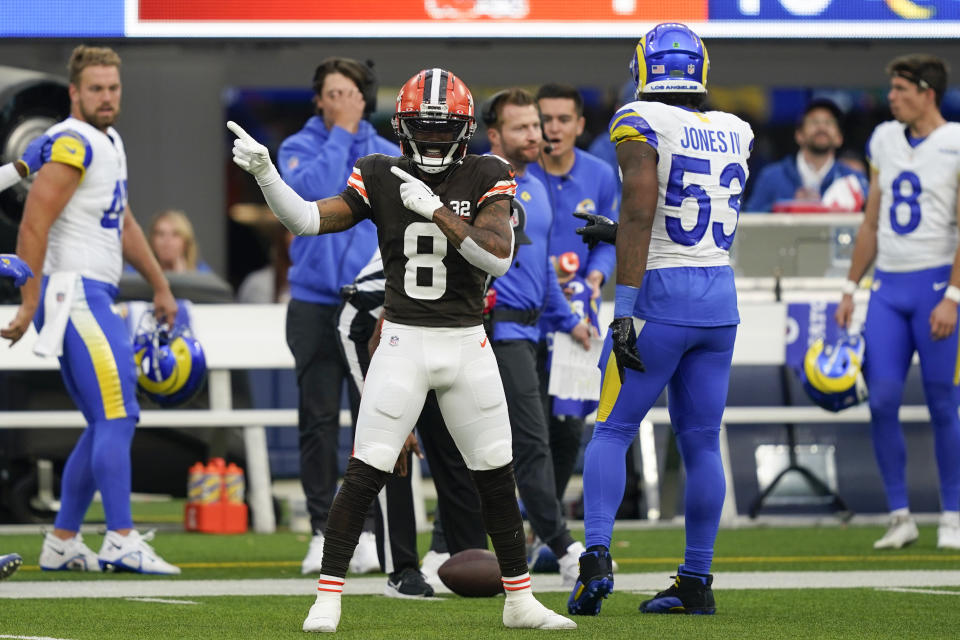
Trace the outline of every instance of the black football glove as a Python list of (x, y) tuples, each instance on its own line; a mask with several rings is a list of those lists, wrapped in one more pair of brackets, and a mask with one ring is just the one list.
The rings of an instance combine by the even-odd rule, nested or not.
[(621, 383), (625, 381), (625, 367), (644, 373), (645, 368), (636, 346), (637, 338), (632, 317), (620, 317), (615, 319), (609, 324), (612, 337), (612, 350), (616, 360)]
[(618, 225), (617, 223), (604, 216), (582, 212), (574, 212), (573, 216), (586, 221), (586, 226), (577, 229), (576, 233), (582, 236), (583, 240), (591, 250), (596, 247), (599, 242), (606, 242), (610, 244), (615, 244)]

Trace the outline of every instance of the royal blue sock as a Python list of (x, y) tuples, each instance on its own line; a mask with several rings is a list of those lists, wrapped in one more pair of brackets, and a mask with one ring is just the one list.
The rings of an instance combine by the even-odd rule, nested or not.
[(88, 427), (81, 435), (66, 462), (61, 481), (60, 509), (56, 516), (54, 526), (59, 529), (70, 531), (78, 531), (96, 490), (90, 459), (94, 434), (92, 428)]
[(902, 392), (902, 385), (896, 381), (880, 380), (872, 380), (870, 389), (871, 431), (875, 455), (886, 493), (889, 511), (909, 507), (906, 479), (906, 447), (899, 416)]
[(108, 530), (128, 529), (133, 527), (130, 502), (131, 476), (130, 448), (137, 422), (132, 418), (124, 418), (98, 422), (90, 426), (96, 428), (91, 455), (91, 469), (103, 501), (106, 523)]
[(924, 382), (924, 392), (931, 416), (931, 423), (933, 428), (935, 452), (940, 479), (942, 509), (950, 511), (960, 510), (960, 460), (960, 416), (958, 416), (957, 393), (954, 387), (950, 385)]
[(593, 435), (585, 450), (584, 459), (584, 504), (585, 546), (590, 547), (600, 545), (610, 549), (614, 520), (624, 495), (626, 476), (626, 452), (639, 427), (625, 427), (599, 422), (595, 426)]
[(725, 494), (725, 482), (719, 446), (719, 430), (689, 430), (677, 435), (678, 447), (682, 456), (686, 475), (685, 498), (685, 526), (686, 542), (683, 567), (688, 571), (705, 575), (710, 573), (715, 541), (717, 535)]

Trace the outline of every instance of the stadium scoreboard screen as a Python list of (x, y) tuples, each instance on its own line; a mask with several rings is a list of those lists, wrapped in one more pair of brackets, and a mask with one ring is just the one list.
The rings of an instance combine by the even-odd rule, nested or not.
[(0, 4), (0, 37), (59, 37), (241, 38), (380, 37), (476, 38), (518, 37), (633, 38), (654, 24), (669, 21), (684, 22), (707, 38), (960, 38), (960, 0), (674, 0), (668, 4), (649, 0), (349, 0), (157, 0), (3, 0)]

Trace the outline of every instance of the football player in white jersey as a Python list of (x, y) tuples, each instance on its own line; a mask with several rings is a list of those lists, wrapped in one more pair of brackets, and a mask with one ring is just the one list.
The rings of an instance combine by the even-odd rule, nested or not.
[[(71, 116), (46, 131), (52, 141), (27, 198), (18, 236), (17, 253), (34, 272), (43, 274), (42, 283), (33, 278), (22, 287), (22, 303), (12, 321), (0, 334), (15, 344), (33, 321), (41, 334), (33, 350), (41, 355), (58, 355), (63, 382), (88, 424), (67, 461), (62, 476), (61, 503), (53, 532), (46, 534), (38, 563), (45, 570), (116, 570), (175, 575), (181, 571), (160, 558), (146, 541), (152, 536), (141, 536), (133, 527), (130, 504), (130, 446), (140, 410), (136, 398), (137, 375), (132, 346), (123, 320), (111, 310), (124, 259), (130, 262), (153, 287), (156, 315), (172, 325), (177, 309), (171, 290), (127, 204), (126, 160), (122, 140), (112, 125), (119, 112), (121, 93), (118, 56), (112, 49), (78, 46), (69, 61)], [(85, 545), (78, 530), (96, 490), (101, 492), (108, 530), (98, 555)]]
[(749, 125), (732, 114), (701, 110), (705, 98), (708, 67), (708, 54), (700, 38), (683, 24), (658, 24), (639, 41), (632, 64), (639, 99), (620, 108), (609, 125), (622, 175), (623, 190), (617, 239), (617, 287), (614, 316), (600, 360), (602, 387), (595, 430), (584, 456), (584, 497), (587, 552), (580, 558), (580, 575), (567, 603), (570, 614), (597, 615), (603, 600), (613, 589), (611, 542), (614, 520), (625, 485), (624, 455), (645, 415), (666, 387), (670, 414), (687, 477), (685, 497), (686, 549), (673, 586), (640, 604), (641, 612), (713, 614), (715, 609), (710, 570), (725, 491), (718, 436), (726, 399), (738, 316), (736, 291), (728, 254), (735, 233), (753, 138)]
[(930, 413), (939, 476), (942, 513), (938, 534), (938, 548), (960, 549), (960, 421), (958, 417), (960, 370), (957, 329), (957, 306), (960, 301), (960, 254), (957, 250), (958, 193), (960, 168), (960, 124), (945, 122), (939, 107), (948, 83), (945, 62), (933, 56), (916, 54), (895, 58), (886, 68), (891, 81), (888, 96), (894, 120), (877, 125), (867, 145), (871, 186), (836, 318), (840, 327), (848, 327), (854, 309), (853, 294), (873, 261), (877, 261), (863, 334), (865, 342), (864, 373), (869, 392), (874, 448), (892, 518), (887, 533), (873, 545), (876, 549), (900, 548), (917, 540), (918, 530), (909, 510), (906, 476), (906, 447), (898, 416), (906, 377), (915, 351), (919, 354), (924, 392)]

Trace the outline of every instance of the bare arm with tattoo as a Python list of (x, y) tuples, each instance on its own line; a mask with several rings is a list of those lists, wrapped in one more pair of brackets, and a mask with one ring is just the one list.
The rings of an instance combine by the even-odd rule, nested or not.
[(498, 200), (481, 208), (473, 224), (469, 224), (445, 206), (434, 213), (433, 220), (444, 234), (459, 249), (466, 238), (472, 238), (478, 246), (499, 258), (510, 258), (512, 254), (512, 242), (513, 232), (510, 221), (510, 200)]
[(390, 171), (402, 180), (400, 191), (401, 200), (408, 209), (435, 223), (468, 262), (494, 276), (501, 276), (509, 269), (513, 254), (514, 236), (510, 221), (510, 200), (498, 200), (486, 205), (478, 213), (472, 226), (448, 209), (425, 183), (395, 165)]

